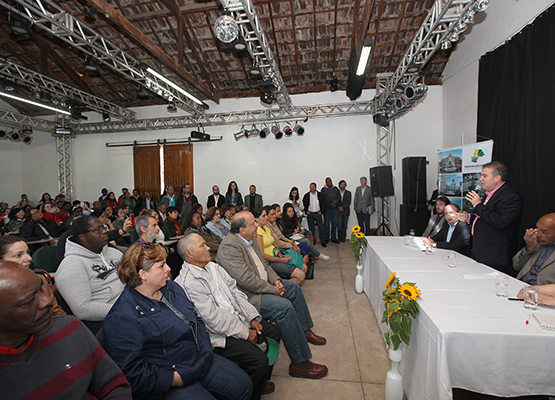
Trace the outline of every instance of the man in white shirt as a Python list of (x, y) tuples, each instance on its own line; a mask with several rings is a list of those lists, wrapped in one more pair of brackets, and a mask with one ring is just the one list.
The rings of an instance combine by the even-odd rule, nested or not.
[(246, 295), (237, 288), (236, 282), (222, 267), (211, 261), (210, 249), (203, 238), (195, 233), (191, 233), (180, 240), (177, 247), (178, 252), (185, 261), (178, 277), (175, 282), (182, 286), (191, 300), (195, 303), (198, 312), (205, 322), (211, 341), (214, 352), (233, 361), (249, 374), (253, 383), (253, 394), (251, 399), (259, 399), (263, 392), (270, 393), (274, 387), (272, 382), (266, 383), (270, 370), (268, 358), (264, 352), (268, 345), (265, 337), (269, 337), (279, 343), (281, 336), (279, 328), (275, 325), (263, 319), (258, 311), (248, 300)]
[[(316, 190), (316, 183), (310, 183), (310, 191), (303, 196), (303, 204), (307, 217), (307, 221), (309, 226), (309, 230), (313, 233), (315, 239), (315, 225), (318, 225), (318, 232), (322, 246), (327, 247), (322, 216), (326, 208), (326, 202), (322, 194)], [(314, 243), (316, 244), (316, 238)]]

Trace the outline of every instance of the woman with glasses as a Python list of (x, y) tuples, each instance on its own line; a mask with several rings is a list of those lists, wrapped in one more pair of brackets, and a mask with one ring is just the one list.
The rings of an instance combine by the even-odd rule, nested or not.
[(220, 208), (216, 207), (212, 207), (208, 209), (205, 215), (206, 223), (206, 227), (222, 239), (228, 234), (230, 230), (227, 225), (221, 221), (222, 216)]
[(167, 252), (163, 246), (150, 243), (137, 243), (130, 247), (123, 256), (118, 269), (118, 276), (125, 285), (124, 291), (114, 305), (104, 321), (104, 337), (106, 350), (119, 366), (131, 384), (135, 399), (193, 399), (198, 400), (211, 399), (248, 400), (252, 392), (252, 383), (248, 375), (232, 362), (212, 352), (210, 340), (204, 323), (181, 287), (169, 279), (170, 269), (166, 263)]

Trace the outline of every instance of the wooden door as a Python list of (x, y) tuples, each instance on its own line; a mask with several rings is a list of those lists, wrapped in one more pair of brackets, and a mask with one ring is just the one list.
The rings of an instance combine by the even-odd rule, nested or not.
[(183, 145), (164, 145), (164, 184), (174, 186), (175, 194), (177, 195), (181, 194), (181, 188), (185, 183), (189, 183), (194, 194), (193, 171), (193, 152), (192, 145)]
[(147, 146), (143, 147), (134, 147), (134, 188), (138, 189), (142, 195), (143, 191), (146, 190), (150, 191), (152, 197), (159, 198), (161, 185), (160, 172), (160, 155), (159, 146)]

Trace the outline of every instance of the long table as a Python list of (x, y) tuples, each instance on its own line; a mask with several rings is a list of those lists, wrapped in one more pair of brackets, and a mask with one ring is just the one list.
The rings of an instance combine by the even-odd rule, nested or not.
[[(476, 392), (506, 397), (533, 394), (555, 395), (555, 332), (542, 330), (520, 301), (512, 301), (495, 296), (495, 279), (490, 276), (494, 270), (457, 253), (456, 268), (447, 268), (447, 250), (436, 249), (428, 256), (417, 247), (404, 245), (404, 238), (394, 237), (368, 237), (368, 246), (362, 258), (364, 287), (383, 334), (387, 325), (381, 324), (384, 308), (382, 293), (386, 281), (391, 272), (396, 272), (401, 281), (415, 282), (423, 294), (419, 302), (421, 311), (413, 324), (410, 345), (404, 347), (404, 358), (401, 364), (401, 372), (404, 378), (404, 390), (409, 400), (435, 399), (452, 399), (452, 387), (461, 388)], [(521, 281), (509, 277), (508, 297), (515, 296), (524, 285)], [(536, 312), (555, 315), (555, 309), (539, 305)]]

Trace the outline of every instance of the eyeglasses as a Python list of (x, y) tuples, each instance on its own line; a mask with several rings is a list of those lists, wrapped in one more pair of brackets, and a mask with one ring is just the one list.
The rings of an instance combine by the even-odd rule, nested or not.
[(85, 233), (95, 233), (95, 234), (105, 230), (107, 230), (108, 229), (104, 226), (100, 226), (100, 227), (95, 228), (88, 231)]

